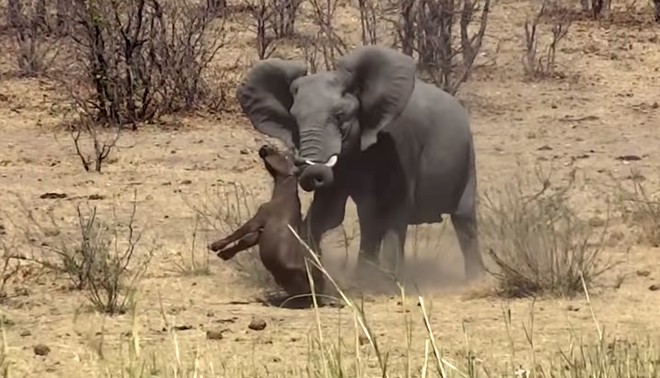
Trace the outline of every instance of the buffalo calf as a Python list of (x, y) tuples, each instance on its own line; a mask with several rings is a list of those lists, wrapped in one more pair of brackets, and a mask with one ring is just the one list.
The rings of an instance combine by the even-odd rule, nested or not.
[[(298, 194), (298, 181), (293, 158), (278, 151), (274, 148), (264, 145), (259, 150), (259, 154), (267, 170), (274, 180), (274, 186), (270, 202), (261, 205), (255, 215), (233, 233), (226, 237), (210, 244), (208, 248), (224, 260), (229, 260), (239, 252), (245, 250), (258, 244), (261, 261), (279, 285), (291, 296), (310, 294), (311, 292), (304, 260), (306, 252), (301, 244), (286, 225), (290, 225), (298, 233), (302, 221), (301, 206)], [(310, 261), (309, 265), (317, 293), (323, 292), (324, 283), (322, 274)]]

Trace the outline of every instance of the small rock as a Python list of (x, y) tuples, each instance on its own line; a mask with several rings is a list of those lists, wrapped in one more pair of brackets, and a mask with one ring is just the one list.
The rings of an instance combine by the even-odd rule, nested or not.
[(39, 345), (34, 346), (33, 350), (36, 355), (41, 356), (45, 356), (49, 354), (51, 350), (47, 345), (41, 344), (37, 344)]
[(257, 331), (260, 331), (265, 329), (267, 324), (265, 320), (258, 318), (257, 319), (253, 319), (248, 326), (249, 329)]
[(173, 329), (177, 331), (182, 331), (189, 330), (193, 329), (193, 326), (189, 325), (181, 325), (179, 326), (174, 326)]
[(223, 339), (223, 336), (222, 331), (218, 330), (207, 330), (206, 333), (206, 338), (210, 340), (219, 340)]
[(101, 200), (105, 199), (105, 196), (98, 194), (92, 194), (88, 196), (89, 201), (90, 200)]
[(566, 308), (567, 312), (568, 311), (576, 312), (579, 311), (579, 308), (572, 305), (568, 305)]
[(636, 271), (637, 276), (643, 277), (647, 277), (650, 276), (650, 271), (646, 270), (640, 270)]
[(626, 161), (638, 161), (643, 159), (639, 156), (635, 155), (624, 155), (616, 157), (617, 160)]
[(365, 336), (364, 335), (360, 335), (358, 338), (359, 345), (365, 345), (369, 343), (369, 339)]
[(67, 194), (63, 193), (49, 192), (47, 192), (39, 196), (42, 199), (62, 199), (67, 197)]
[(602, 227), (606, 225), (606, 221), (604, 219), (597, 217), (593, 217), (589, 219), (588, 224), (592, 227)]
[(240, 154), (244, 155), (248, 155), (249, 153), (249, 151), (248, 150), (244, 148), (245, 149), (241, 149), (240, 151)]
[(660, 290), (660, 285), (656, 284), (651, 284), (653, 285), (650, 285), (648, 289), (651, 291), (656, 291)]
[(26, 337), (31, 336), (31, 332), (29, 330), (25, 330), (20, 333), (21, 338), (22, 337)]
[(192, 181), (190, 180), (184, 180), (179, 184), (184, 185), (188, 185), (192, 184)]
[(549, 145), (546, 145), (542, 146), (536, 149), (539, 151), (547, 151), (552, 150), (552, 147), (548, 146)]

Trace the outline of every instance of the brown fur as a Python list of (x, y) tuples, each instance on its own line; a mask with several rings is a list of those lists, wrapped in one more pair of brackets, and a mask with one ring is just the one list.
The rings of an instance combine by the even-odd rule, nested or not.
[[(291, 296), (311, 293), (310, 287), (305, 267), (304, 259), (306, 252), (301, 244), (287, 227), (288, 224), (298, 233), (302, 221), (301, 206), (298, 194), (298, 180), (296, 176), (296, 169), (292, 157), (283, 154), (270, 146), (262, 146), (258, 152), (264, 163), (266, 168), (274, 180), (274, 187), (270, 201), (260, 206), (256, 214), (236, 231), (225, 238), (210, 244), (208, 248), (224, 260), (228, 260), (232, 258), (239, 252), (247, 249), (258, 244), (260, 257), (262, 262), (272, 275), (277, 283)], [(309, 265), (315, 284), (315, 292), (320, 293), (323, 289), (323, 278), (320, 271), (313, 267), (310, 261)], [(235, 245), (228, 246), (235, 241), (239, 241)]]

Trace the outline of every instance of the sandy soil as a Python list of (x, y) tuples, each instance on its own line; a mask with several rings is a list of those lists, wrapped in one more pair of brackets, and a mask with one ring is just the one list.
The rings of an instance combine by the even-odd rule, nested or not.
[[(140, 291), (137, 319), (144, 351), (158, 350), (170, 361), (174, 355), (172, 339), (165, 331), (161, 306), (170, 321), (192, 329), (175, 331), (184, 359), (198, 351), (221, 372), (241, 367), (282, 374), (307, 362), (308, 336), (315, 331), (314, 312), (267, 307), (258, 302), (265, 290), (243, 279), (232, 266), (212, 257), (209, 275), (189, 276), (173, 272), (181, 254), (190, 253), (195, 215), (191, 205), (213, 200), (212, 192), (226, 182), (240, 183), (255, 193), (256, 203), (268, 197), (271, 183), (255, 152), (265, 139), (239, 114), (180, 116), (175, 126), (160, 130), (152, 126), (123, 136), (102, 174), (84, 173), (68, 134), (54, 127), (62, 120), (56, 108), (64, 98), (53, 81), (7, 77), (0, 82), (0, 190), (3, 205), (0, 219), (7, 233), (0, 236), (22, 253), (31, 252), (19, 239), (16, 225), (26, 225), (26, 213), (14, 193), (19, 195), (26, 207), (41, 215), (53, 208), (61, 225), (75, 226), (74, 204), (96, 194), (102, 199), (90, 200), (106, 218), (115, 205), (119, 216), (127, 216), (135, 188), (138, 194), (138, 224), (145, 233), (138, 253), (156, 252)], [(524, 15), (530, 4), (520, 1), (500, 1), (493, 8), (489, 36), (472, 80), (461, 88), (460, 96), (470, 110), (476, 144), (480, 189), (497, 188), (513, 180), (521, 165), (531, 175), (536, 164), (556, 167), (555, 178), (562, 181), (573, 166), (579, 169), (581, 188), (575, 199), (584, 215), (604, 213), (604, 191), (612, 182), (610, 175), (625, 183), (633, 167), (646, 177), (644, 184), (651, 193), (660, 188), (658, 175), (660, 64), (658, 29), (648, 22), (651, 13), (635, 16), (644, 22), (630, 22), (631, 16), (614, 15), (614, 21), (577, 21), (558, 50), (561, 78), (531, 81), (524, 79), (521, 64)], [(1, 308), (10, 323), (5, 330), (16, 376), (86, 376), (103, 365), (95, 352), (102, 334), (108, 361), (115, 361), (118, 343), (133, 327), (130, 314), (105, 318), (87, 309), (84, 294), (67, 289), (68, 282), (60, 277), (30, 275), (8, 286), (10, 297)], [(452, 356), (466, 349), (462, 324), (466, 324), (471, 346), (487, 364), (498, 366), (508, 361), (510, 349), (501, 312), (510, 305), (517, 351), (516, 364), (530, 358), (521, 327), (528, 321), (531, 300), (504, 300), (474, 297), (461, 283), (463, 262), (450, 225), (427, 227), (425, 233), (437, 236), (419, 247), (420, 254), (441, 253), (441, 260), (429, 274), (429, 259), (411, 264), (410, 270), (425, 278), (423, 293), (432, 306), (432, 323), (441, 346)], [(634, 230), (615, 218), (623, 237), (609, 244), (606, 253), (624, 262), (604, 278), (604, 286), (592, 298), (595, 314), (610, 335), (631, 338), (660, 335), (653, 322), (660, 306), (660, 292), (647, 289), (652, 283), (660, 283), (659, 249), (635, 241)], [(597, 333), (585, 299), (539, 299), (535, 305), (535, 348), (538, 353), (551, 353), (568, 345), (569, 330), (590, 339)], [(372, 325), (395, 365), (403, 364), (405, 348), (404, 312), (396, 295), (369, 294), (365, 306)], [(323, 308), (320, 312), (329, 338), (336, 337), (336, 325), (341, 324), (350, 340), (353, 321), (347, 309)], [(414, 358), (418, 362), (423, 358), (424, 328), (410, 288)], [(332, 270), (338, 272), (344, 253), (335, 231), (323, 245)], [(194, 254), (206, 259), (205, 244), (219, 234), (202, 225)], [(229, 62), (242, 54), (251, 57), (246, 40), (238, 38), (223, 55)], [(255, 316), (268, 322), (264, 331), (253, 331), (246, 327)], [(355, 227), (355, 213), (351, 204), (344, 225), (350, 234)], [(47, 357), (36, 356), (32, 348), (41, 342), (52, 348)], [(206, 340), (206, 330), (223, 330), (223, 340)], [(67, 193), (64, 199), (41, 199), (45, 192)], [(638, 155), (637, 162), (616, 160), (621, 155)], [(357, 249), (355, 239), (348, 248), (353, 258)], [(612, 288), (617, 277), (625, 277), (620, 287)], [(650, 274), (634, 274), (641, 269)]]

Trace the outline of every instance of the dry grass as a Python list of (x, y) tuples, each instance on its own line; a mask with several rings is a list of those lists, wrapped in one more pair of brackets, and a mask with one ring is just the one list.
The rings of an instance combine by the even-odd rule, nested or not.
[(48, 225), (38, 220), (39, 215), (28, 208), (24, 207), (27, 224), (22, 226), (25, 238), (38, 252), (30, 256), (21, 256), (17, 258), (36, 263), (54, 274), (67, 277), (73, 290), (82, 290), (95, 310), (111, 314), (119, 314), (124, 313), (132, 300), (138, 285), (149, 266), (153, 253), (153, 249), (144, 251), (138, 248), (142, 238), (142, 231), (136, 223), (137, 207), (137, 190), (131, 205), (128, 219), (120, 220), (113, 210), (114, 220), (107, 221), (98, 216), (96, 205), (85, 208), (81, 203), (75, 205), (75, 219), (77, 223), (74, 231), (63, 222), (57, 220), (57, 216), (51, 212), (48, 216)]
[[(231, 233), (242, 225), (253, 216), (260, 203), (255, 193), (245, 186), (233, 183), (220, 183), (210, 190), (206, 192), (203, 198), (195, 203), (187, 204), (196, 214), (196, 219), (203, 224), (205, 228), (213, 231), (213, 238), (221, 238)], [(249, 283), (260, 287), (275, 288), (276, 284), (270, 274), (261, 263), (256, 246), (237, 254), (234, 258), (226, 262), (231, 268), (237, 272)]]
[(549, 175), (538, 175), (540, 187), (535, 193), (526, 193), (527, 183), (523, 182), (521, 175), (516, 176), (510, 184), (486, 194), (483, 198), (480, 225), (481, 232), (484, 236), (486, 247), (496, 266), (492, 274), (497, 281), (497, 292), (504, 297), (522, 297), (548, 294), (552, 295), (573, 296), (581, 292), (583, 279), (589, 287), (604, 273), (613, 268), (615, 264), (603, 260), (604, 243), (608, 230), (608, 219), (600, 230), (596, 230), (585, 220), (580, 218), (577, 212), (569, 203), (569, 197), (575, 181), (575, 171), (572, 171), (566, 184), (552, 184)]
[(639, 172), (632, 171), (630, 175), (629, 185), (618, 181), (616, 186), (619, 196), (619, 209), (626, 223), (638, 229), (638, 234), (639, 242), (648, 244), (654, 247), (660, 246), (660, 193), (656, 192), (650, 192), (644, 183), (645, 177)]
[[(660, 377), (660, 353), (655, 340), (618, 339), (607, 336), (600, 325), (589, 298), (586, 283), (582, 281), (585, 296), (593, 321), (596, 341), (585, 342), (582, 336), (571, 331), (567, 332), (568, 343), (553, 353), (550, 359), (539, 359), (536, 354), (534, 315), (536, 311), (533, 301), (529, 309), (527, 323), (522, 326), (526, 343), (523, 350), (515, 346), (512, 330), (511, 311), (507, 306), (503, 307), (503, 322), (507, 331), (500, 336), (507, 338), (511, 349), (511, 360), (491, 366), (471, 347), (469, 331), (463, 326), (465, 344), (462, 353), (447, 354), (430, 321), (429, 307), (423, 295), (411, 300), (400, 285), (400, 300), (403, 306), (401, 325), (409, 329), (413, 325), (411, 311), (417, 311), (426, 331), (423, 350), (413, 350), (411, 336), (407, 331), (405, 340), (392, 340), (388, 343), (383, 342), (370, 326), (372, 319), (364, 305), (349, 297), (322, 266), (315, 253), (309, 249), (309, 263), (319, 266), (328, 280), (338, 292), (342, 302), (348, 309), (353, 326), (348, 336), (335, 328), (336, 334), (327, 334), (323, 324), (334, 320), (321, 317), (319, 308), (314, 301), (315, 330), (309, 334), (307, 356), (299, 356), (308, 362), (286, 370), (286, 375), (265, 373), (249, 362), (237, 368), (228, 368), (223, 361), (232, 357), (212, 355), (210, 345), (190, 351), (181, 350), (172, 318), (161, 307), (161, 311), (170, 350), (143, 350), (141, 332), (137, 318), (139, 314), (137, 305), (132, 308), (132, 328), (126, 338), (122, 337), (119, 355), (109, 359), (101, 342), (97, 344), (94, 352), (99, 373), (106, 377), (214, 377), (269, 377), (273, 376), (338, 378), (343, 377), (475, 377), (533, 377), (548, 378), (599, 377)], [(396, 344), (405, 346), (403, 355), (398, 357), (404, 361), (392, 368), (390, 350)], [(10, 376), (11, 355), (5, 346), (0, 357), (5, 367), (5, 376)], [(516, 353), (529, 354), (531, 365), (515, 365)], [(411, 360), (422, 352), (423, 363), (412, 364)]]

